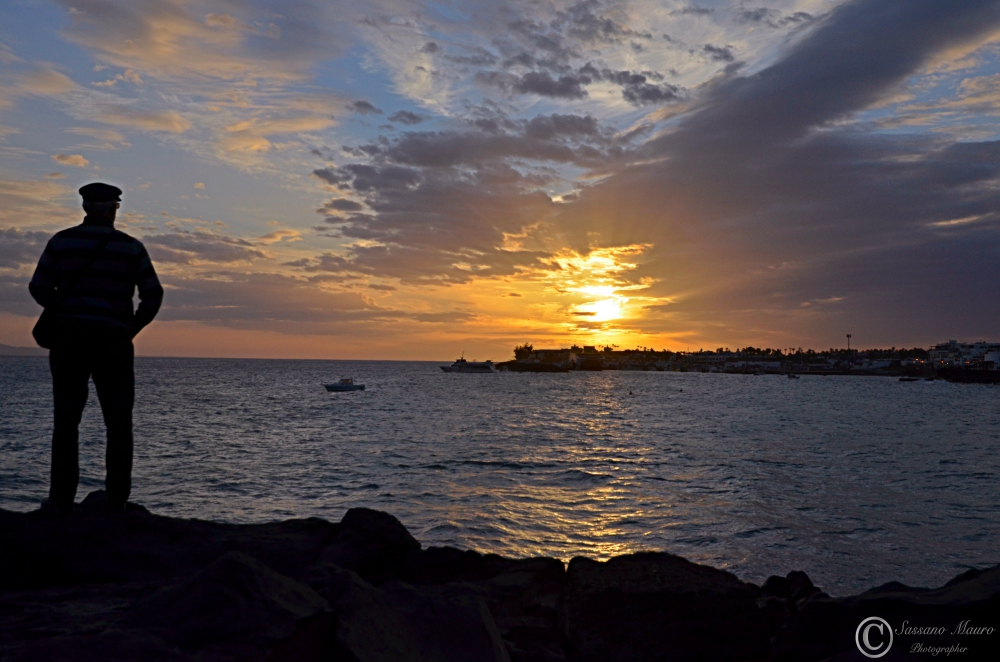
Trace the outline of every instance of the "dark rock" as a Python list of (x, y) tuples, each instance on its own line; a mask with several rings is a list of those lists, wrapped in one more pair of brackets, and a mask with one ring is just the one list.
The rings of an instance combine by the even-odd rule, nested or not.
[[(137, 507), (111, 512), (102, 493), (93, 493), (68, 517), (0, 511), (0, 659), (80, 661), (114, 660), (283, 662), (412, 660), (518, 662), (685, 660), (857, 660), (854, 633), (862, 618), (877, 614), (897, 628), (903, 624), (1000, 626), (1000, 567), (965, 572), (938, 589), (914, 588), (893, 582), (849, 598), (829, 598), (801, 572), (771, 578), (759, 589), (725, 572), (662, 553), (635, 554), (603, 562), (574, 558), (567, 571), (558, 559), (513, 559), (450, 548), (423, 549), (392, 515), (364, 509), (351, 510), (338, 525), (314, 518), (255, 525), (236, 525), (161, 517)], [(966, 637), (964, 660), (999, 659), (1000, 631), (992, 637)], [(883, 660), (904, 659), (913, 637), (900, 636)]]
[(358, 662), (378, 662), (382, 660), (452, 662), (506, 662), (510, 660), (489, 610), (482, 598), (482, 591), (471, 585), (456, 584), (416, 587), (392, 580), (379, 587), (372, 586), (355, 573), (332, 564), (321, 564), (307, 573), (307, 579), (328, 601), (336, 615), (336, 644)]
[(397, 565), (390, 569), (391, 576), (413, 585), (450, 585), (456, 583), (470, 584), (482, 591), (483, 598), (495, 620), (512, 659), (518, 662), (547, 662), (564, 659), (561, 619), (561, 597), (565, 582), (565, 568), (561, 561), (549, 558), (509, 559), (496, 555), (445, 547), (433, 547), (411, 552)]
[(278, 642), (269, 652), (266, 662), (310, 662), (349, 661), (351, 656), (349, 652), (342, 649), (337, 642), (337, 620), (333, 613), (325, 611), (299, 621), (293, 634), (289, 637)]
[[(113, 510), (104, 490), (92, 491), (80, 504), (75, 505), (74, 512), (78, 514), (84, 514), (110, 512), (114, 512), (122, 514), (123, 510)], [(149, 514), (148, 508), (132, 502), (128, 502), (125, 507), (124, 514)]]
[(569, 659), (596, 662), (660, 660), (736, 660), (765, 659), (768, 653), (768, 638), (765, 621), (755, 603), (756, 592), (730, 573), (692, 563), (680, 557), (663, 553), (641, 553), (613, 558), (603, 563), (583, 558), (574, 558), (569, 565), (565, 598), (565, 624)]
[(518, 662), (546, 662), (565, 659), (565, 642), (563, 628), (563, 594), (566, 583), (566, 571), (561, 561), (546, 558), (511, 561), (507, 568), (486, 580), (472, 583), (484, 591), (486, 602), (493, 614), (512, 659)]
[(327, 609), (327, 602), (310, 588), (274, 571), (259, 561), (240, 552), (229, 552), (199, 572), (137, 604), (126, 619), (126, 624), (132, 627), (158, 629), (185, 650), (199, 650), (209, 645), (230, 642), (252, 645), (251, 650), (264, 649), (293, 634), (299, 621)]
[(774, 659), (784, 661), (840, 659), (854, 659), (858, 652), (854, 639), (857, 628), (864, 619), (873, 615), (885, 619), (893, 629), (901, 628), (905, 621), (911, 626), (946, 627), (948, 634), (927, 636), (895, 634), (890, 654), (880, 659), (922, 659), (921, 656), (901, 657), (916, 643), (937, 647), (959, 644), (968, 649), (959, 658), (966, 660), (1000, 660), (1000, 631), (990, 636), (956, 636), (951, 634), (960, 622), (968, 620), (975, 626), (992, 626), (1000, 630), (1000, 565), (989, 569), (965, 573), (936, 589), (910, 587), (894, 581), (856, 596), (833, 599), (818, 592), (801, 603), (798, 610), (776, 634), (772, 651)]
[(404, 556), (391, 570), (392, 576), (411, 584), (440, 584), (459, 581), (479, 581), (489, 579), (516, 566), (521, 561), (508, 559), (495, 554), (484, 554), (469, 550), (461, 550), (451, 547), (431, 547), (412, 551)]
[(786, 576), (788, 583), (789, 598), (794, 605), (801, 601), (806, 599), (819, 592), (805, 572), (801, 571), (791, 571)]
[(769, 576), (760, 589), (760, 597), (764, 598), (768, 597), (783, 598), (789, 598), (791, 594), (791, 586), (790, 582), (787, 578), (778, 576)]
[(169, 645), (154, 634), (143, 632), (120, 632), (111, 631), (95, 634), (84, 634), (77, 636), (54, 636), (26, 642), (19, 646), (7, 648), (0, 646), (0, 658), (7, 662), (37, 662), (48, 661), (71, 662), (103, 662), (123, 660), (141, 660), (145, 662), (182, 662), (190, 660), (190, 656)]
[(318, 564), (334, 564), (354, 571), (372, 583), (380, 583), (389, 577), (389, 568), (400, 564), (409, 552), (420, 550), (420, 545), (397, 519), (390, 514), (364, 508), (349, 509), (335, 533), (318, 560)]
[(0, 530), (4, 535), (4, 544), (0, 544), (0, 590), (17, 590), (46, 587), (162, 580), (196, 572), (229, 551), (241, 551), (261, 561), (277, 572), (295, 577), (312, 564), (333, 537), (339, 526), (316, 518), (252, 525), (237, 525), (163, 517), (137, 511), (117, 513), (100, 506), (103, 496), (91, 494), (68, 519), (49, 518), (39, 511), (19, 513), (0, 510)]

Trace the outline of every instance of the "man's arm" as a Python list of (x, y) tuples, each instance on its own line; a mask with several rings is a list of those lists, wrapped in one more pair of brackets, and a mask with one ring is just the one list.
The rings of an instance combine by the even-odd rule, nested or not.
[(140, 243), (140, 266), (137, 278), (137, 285), (140, 302), (133, 320), (132, 331), (133, 337), (153, 320), (161, 305), (164, 292), (160, 284), (146, 249)]
[(53, 237), (47, 244), (39, 261), (28, 287), (31, 295), (43, 308), (49, 306), (57, 300), (57, 292), (58, 276), (56, 268), (57, 260), (57, 250), (54, 245), (57, 238)]

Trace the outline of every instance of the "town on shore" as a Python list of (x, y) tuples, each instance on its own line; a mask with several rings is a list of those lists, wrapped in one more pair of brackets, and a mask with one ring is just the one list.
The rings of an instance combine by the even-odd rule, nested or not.
[(929, 348), (849, 349), (807, 350), (746, 347), (741, 349), (720, 348), (693, 352), (678, 352), (648, 348), (618, 349), (614, 346), (578, 346), (556, 349), (537, 349), (528, 343), (514, 348), (514, 360), (496, 364), (496, 369), (517, 372), (566, 372), (572, 370), (594, 371), (609, 370), (663, 371), (751, 374), (875, 375), (951, 379), (957, 381), (1000, 382), (1000, 343), (977, 342), (965, 343), (951, 340)]

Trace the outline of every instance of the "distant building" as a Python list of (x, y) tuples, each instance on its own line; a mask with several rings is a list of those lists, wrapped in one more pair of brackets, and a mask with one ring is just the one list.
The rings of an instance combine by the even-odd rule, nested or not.
[(985, 363), (989, 362), (996, 366), (998, 362), (997, 355), (1000, 351), (1000, 343), (988, 343), (984, 341), (973, 343), (961, 343), (955, 340), (950, 340), (945, 343), (939, 343), (930, 349), (928, 362), (937, 367), (951, 366), (960, 367), (991, 368)]

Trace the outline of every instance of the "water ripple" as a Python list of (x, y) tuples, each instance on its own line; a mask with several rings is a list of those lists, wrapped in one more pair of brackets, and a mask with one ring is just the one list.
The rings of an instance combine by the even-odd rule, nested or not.
[[(134, 499), (164, 514), (241, 522), (312, 516), (338, 520), (349, 506), (367, 506), (393, 512), (426, 544), (447, 544), (516, 556), (606, 557), (644, 549), (660, 549), (727, 569), (758, 583), (769, 574), (801, 568), (832, 594), (854, 592), (893, 579), (916, 585), (938, 585), (964, 568), (1000, 562), (999, 461), (1000, 415), (996, 388), (945, 384), (920, 389), (891, 379), (834, 377), (794, 380), (753, 376), (623, 372), (534, 375), (447, 375), (429, 363), (138, 359)], [(29, 358), (0, 358), (0, 507), (18, 510), (34, 508), (47, 489), (51, 396), (47, 362)], [(100, 411), (93, 393), (81, 427), (81, 492), (102, 486), (104, 446)], [(365, 392), (329, 394), (320, 385), (347, 373), (368, 384)]]

